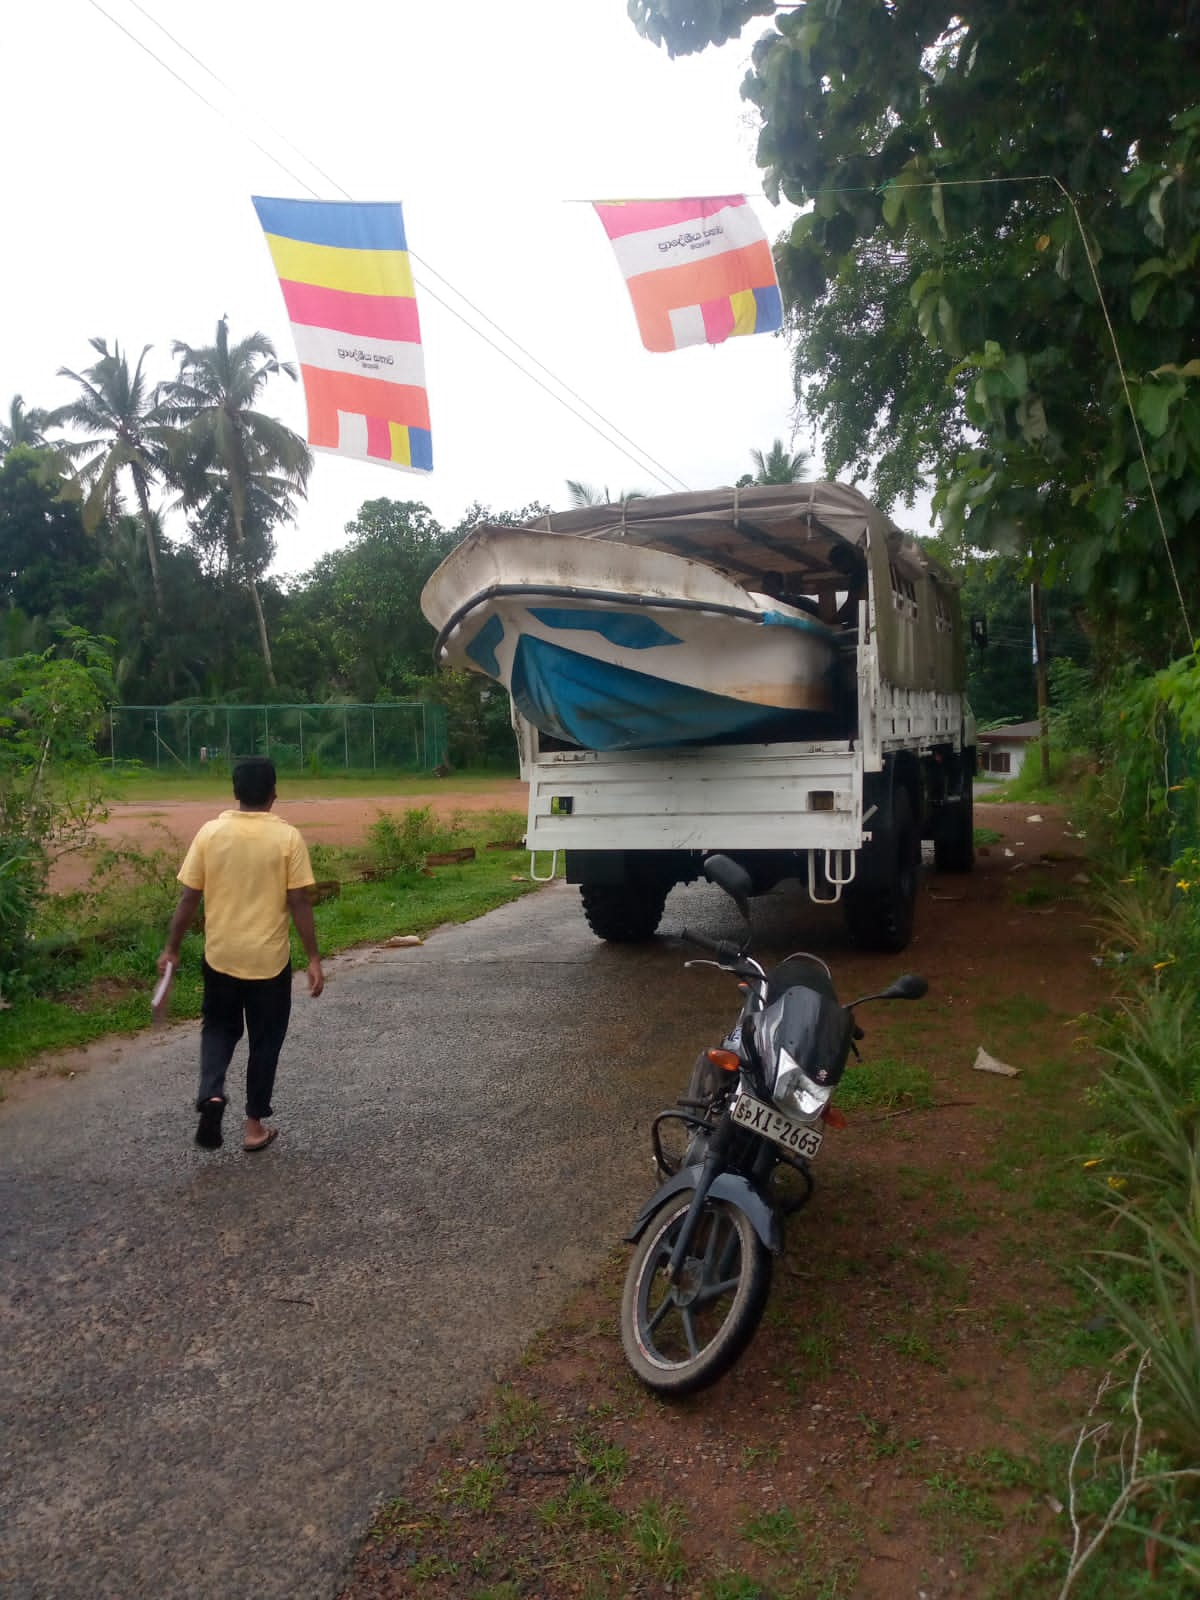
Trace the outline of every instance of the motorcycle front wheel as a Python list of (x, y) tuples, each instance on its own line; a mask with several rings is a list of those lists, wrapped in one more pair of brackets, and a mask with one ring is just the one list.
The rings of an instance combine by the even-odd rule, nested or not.
[(653, 1390), (670, 1395), (685, 1395), (713, 1383), (731, 1367), (748, 1345), (761, 1319), (771, 1282), (771, 1257), (745, 1214), (736, 1205), (709, 1198), (700, 1216), (677, 1283), (667, 1279), (667, 1265), (692, 1196), (686, 1191), (671, 1197), (649, 1220), (637, 1244), (626, 1277), (621, 1308), (622, 1345), (636, 1377)]

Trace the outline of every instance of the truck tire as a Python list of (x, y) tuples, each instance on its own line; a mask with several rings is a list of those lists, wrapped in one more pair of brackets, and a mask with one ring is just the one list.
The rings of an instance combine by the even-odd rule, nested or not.
[(934, 860), (936, 869), (942, 872), (955, 873), (972, 871), (975, 861), (973, 795), (969, 794), (964, 801), (952, 809), (954, 825), (945, 835), (934, 840)]
[(585, 917), (593, 933), (602, 940), (621, 943), (646, 941), (654, 936), (662, 916), (668, 891), (666, 886), (638, 885), (591, 885), (584, 883), (580, 890)]
[(908, 789), (898, 785), (893, 794), (891, 825), (881, 842), (888, 854), (867, 882), (851, 884), (844, 895), (844, 912), (846, 925), (855, 944), (864, 949), (888, 953), (899, 952), (906, 948), (912, 938), (919, 876), (920, 846)]

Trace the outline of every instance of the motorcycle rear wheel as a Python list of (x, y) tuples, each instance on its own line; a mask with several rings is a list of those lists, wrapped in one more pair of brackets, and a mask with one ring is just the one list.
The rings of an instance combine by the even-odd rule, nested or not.
[(748, 1346), (763, 1313), (771, 1281), (771, 1257), (745, 1213), (735, 1205), (709, 1198), (701, 1213), (679, 1283), (669, 1283), (665, 1271), (681, 1224), (690, 1206), (691, 1194), (685, 1191), (670, 1197), (648, 1222), (636, 1246), (625, 1280), (620, 1319), (623, 1349), (635, 1374), (647, 1387), (666, 1395), (683, 1396), (712, 1384), (728, 1370)]

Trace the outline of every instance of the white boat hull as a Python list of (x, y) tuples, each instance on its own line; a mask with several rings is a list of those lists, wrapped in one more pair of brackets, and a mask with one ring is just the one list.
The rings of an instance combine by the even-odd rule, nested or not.
[(439, 630), (439, 652), (448, 663), (484, 673), (507, 689), (518, 711), (545, 734), (591, 749), (653, 748), (753, 734), (831, 710), (837, 635), (814, 617), (742, 588), (704, 564), (660, 551), (533, 531), (490, 528), (473, 532), (434, 574), (421, 597), (426, 616)]

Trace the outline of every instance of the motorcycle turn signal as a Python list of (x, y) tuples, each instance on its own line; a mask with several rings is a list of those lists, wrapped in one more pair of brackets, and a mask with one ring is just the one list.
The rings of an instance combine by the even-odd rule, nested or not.
[(734, 1072), (739, 1069), (740, 1061), (736, 1053), (727, 1049), (711, 1048), (706, 1051), (707, 1058), (716, 1066), (725, 1071)]

